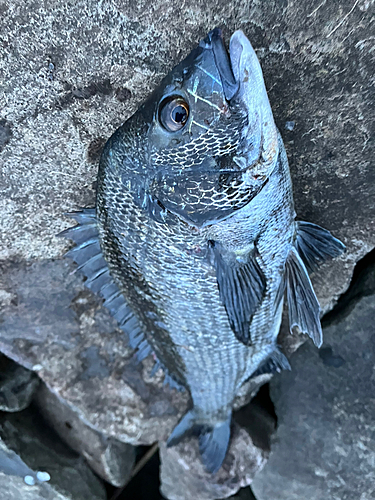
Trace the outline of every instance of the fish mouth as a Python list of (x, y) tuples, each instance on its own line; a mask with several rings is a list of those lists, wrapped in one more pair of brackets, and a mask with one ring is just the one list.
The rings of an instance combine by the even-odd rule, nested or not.
[(225, 97), (227, 101), (231, 100), (237, 92), (239, 88), (239, 84), (234, 75), (228, 53), (225, 47), (221, 29), (216, 28), (207, 35), (204, 41), (204, 47), (212, 50), (214, 57), (216, 66), (220, 76)]
[(250, 72), (252, 73), (251, 78), (263, 82), (263, 77), (257, 56), (249, 40), (241, 30), (238, 31), (234, 32), (230, 40), (230, 53), (231, 67), (235, 80), (239, 83), (241, 81), (245, 82), (249, 80)]
[(204, 47), (212, 50), (214, 57), (216, 66), (220, 76), (226, 101), (230, 101), (239, 92), (242, 81), (246, 81), (249, 75), (249, 71), (254, 70), (254, 73), (261, 73), (260, 66), (258, 70), (259, 63), (256, 54), (248, 39), (241, 30), (234, 32), (230, 40), (230, 45), (229, 56), (224, 44), (222, 30), (218, 28), (214, 28), (207, 36), (203, 42)]

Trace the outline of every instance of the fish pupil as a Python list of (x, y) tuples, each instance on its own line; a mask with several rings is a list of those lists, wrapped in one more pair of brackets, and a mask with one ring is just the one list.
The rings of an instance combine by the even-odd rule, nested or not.
[(177, 123), (185, 123), (187, 119), (187, 110), (181, 105), (177, 105), (172, 111), (172, 119)]

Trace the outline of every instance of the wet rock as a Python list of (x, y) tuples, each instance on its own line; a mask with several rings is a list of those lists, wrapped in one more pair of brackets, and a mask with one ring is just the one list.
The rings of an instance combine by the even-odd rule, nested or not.
[(20, 413), (0, 413), (0, 480), (1, 498), (8, 500), (63, 500), (85, 500), (89, 498), (95, 500), (106, 500), (106, 494), (103, 484), (92, 472), (82, 458), (75, 454), (60, 441), (57, 435), (52, 432), (41, 419), (41, 416), (32, 409), (27, 409)]
[(8, 358), (0, 354), (0, 411), (14, 412), (24, 410), (31, 402), (34, 394), (39, 384), (39, 379), (35, 373), (24, 368)]
[(275, 422), (272, 416), (256, 404), (249, 404), (235, 414), (229, 449), (221, 469), (214, 475), (208, 474), (204, 469), (199, 456), (198, 443), (196, 438), (185, 439), (178, 445), (167, 449), (164, 443), (160, 445), (161, 468), (161, 493), (170, 500), (190, 500), (195, 497), (201, 500), (208, 500), (223, 499), (237, 493), (240, 488), (250, 484), (255, 476), (263, 467), (268, 457), (270, 439), (275, 427)]
[(375, 264), (362, 275), (362, 280), (344, 300), (346, 307), (340, 309), (337, 315), (333, 315), (324, 329), (324, 343), (320, 352), (307, 343), (291, 357), (292, 372), (283, 374), (271, 382), (271, 392), (278, 418), (277, 438), (273, 444), (270, 458), (264, 469), (255, 479), (253, 487), (257, 500), (298, 500), (305, 498), (316, 500), (327, 498), (334, 500), (369, 499), (374, 497), (375, 489), (373, 417), (375, 413), (373, 368), (375, 353), (374, 319), (375, 315)]
[(130, 477), (135, 461), (135, 448), (131, 445), (121, 442), (114, 438), (108, 437), (94, 429), (81, 419), (79, 414), (71, 408), (56, 395), (49, 391), (45, 385), (43, 384), (37, 394), (36, 399), (37, 404), (44, 417), (51, 426), (70, 447), (84, 457), (93, 470), (101, 477), (114, 486), (120, 487), (126, 484)]

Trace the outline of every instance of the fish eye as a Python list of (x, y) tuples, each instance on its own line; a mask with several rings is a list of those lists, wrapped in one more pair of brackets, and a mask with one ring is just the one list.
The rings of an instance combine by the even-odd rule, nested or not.
[(185, 126), (189, 116), (189, 105), (182, 97), (178, 96), (173, 96), (164, 100), (161, 104), (159, 110), (159, 120), (161, 124), (167, 131), (171, 132), (175, 132), (181, 130)]

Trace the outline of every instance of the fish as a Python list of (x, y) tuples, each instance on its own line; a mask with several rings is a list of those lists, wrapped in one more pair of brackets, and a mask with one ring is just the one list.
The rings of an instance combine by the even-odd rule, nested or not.
[(310, 222), (297, 221), (293, 200), (292, 183), (284, 144), (274, 121), (259, 61), (249, 40), (241, 30), (231, 36), (228, 54), (221, 30), (217, 28), (209, 33), (190, 54), (169, 73), (146, 101), (107, 141), (99, 163), (96, 206), (71, 214), (78, 224), (63, 233), (76, 244), (68, 253), (86, 277), (86, 286), (104, 299), (104, 303), (127, 336), (140, 361), (151, 355), (155, 361), (153, 374), (161, 367), (171, 388), (188, 390), (191, 407), (171, 432), (166, 445), (174, 446), (191, 433), (197, 436), (202, 463), (209, 474), (216, 474), (222, 466), (229, 445), (233, 402), (244, 383), (255, 376), (291, 368), (277, 341), (285, 302), (287, 308), (291, 333), (298, 331), (309, 336), (319, 348), (322, 343), (320, 308), (309, 275), (320, 263), (343, 254), (345, 246), (328, 231)]

